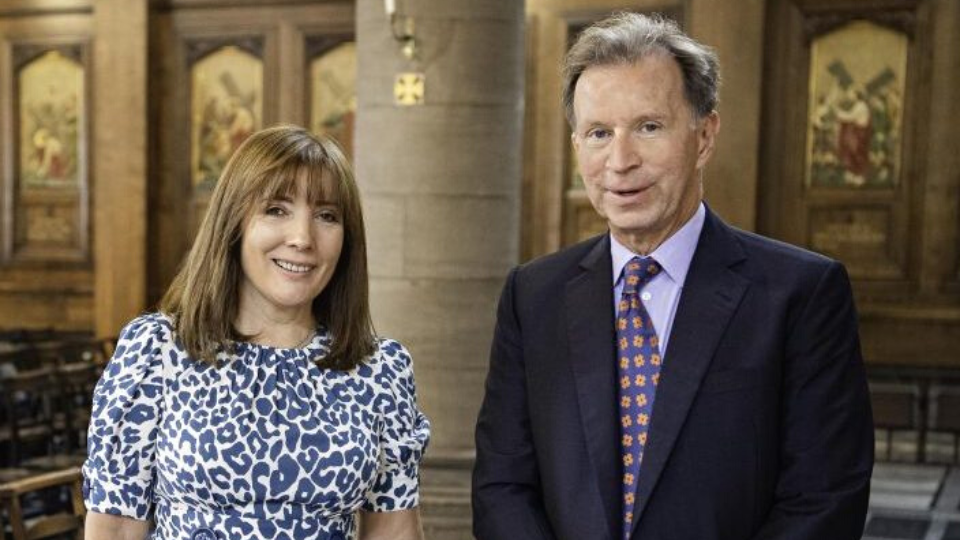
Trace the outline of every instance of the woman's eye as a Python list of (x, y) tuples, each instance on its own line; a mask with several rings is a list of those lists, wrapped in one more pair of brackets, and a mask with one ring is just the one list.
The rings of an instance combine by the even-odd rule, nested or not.
[(334, 223), (339, 222), (339, 217), (338, 213), (332, 210), (322, 210), (317, 213), (317, 217), (322, 221), (330, 223)]
[(275, 205), (270, 205), (266, 207), (264, 214), (268, 216), (272, 216), (279, 217), (285, 215), (285, 210), (283, 207)]

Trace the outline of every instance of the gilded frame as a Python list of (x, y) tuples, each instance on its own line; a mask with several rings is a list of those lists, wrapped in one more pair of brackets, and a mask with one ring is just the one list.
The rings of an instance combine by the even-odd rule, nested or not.
[(356, 45), (353, 36), (344, 34), (309, 37), (306, 41), (306, 71), (308, 75), (307, 104), (309, 130), (315, 133), (328, 135), (335, 139), (344, 150), (348, 158), (352, 161), (354, 156), (354, 139), (357, 96), (356, 89), (356, 68), (357, 64)]
[(240, 44), (224, 43), (207, 52), (196, 60), (190, 67), (191, 101), (191, 183), (195, 190), (210, 191), (218, 180), (225, 164), (239, 145), (263, 125), (264, 63), (261, 57)]
[(88, 155), (90, 114), (90, 84), (89, 45), (86, 40), (67, 41), (51, 40), (15, 43), (11, 45), (10, 104), (7, 112), (13, 120), (8, 126), (8, 140), (12, 147), (8, 157), (11, 163), (5, 170), (13, 172), (6, 183), (4, 211), (3, 260), (5, 264), (38, 263), (75, 263), (89, 265), (91, 258)]

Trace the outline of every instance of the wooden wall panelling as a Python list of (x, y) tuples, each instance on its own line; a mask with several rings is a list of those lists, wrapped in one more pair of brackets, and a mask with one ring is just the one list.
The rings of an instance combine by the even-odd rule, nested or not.
[(156, 134), (155, 157), (155, 178), (151, 181), (152, 201), (149, 211), (149, 240), (151, 259), (149, 266), (149, 303), (158, 300), (178, 269), (193, 240), (210, 193), (195, 190), (193, 176), (192, 88), (191, 69), (196, 62), (225, 45), (232, 45), (263, 60), (262, 121), (271, 124), (275, 118), (268, 105), (267, 94), (275, 95), (276, 74), (270, 70), (277, 64), (268, 60), (276, 51), (276, 32), (258, 18), (240, 17), (231, 8), (211, 11), (175, 11), (157, 13), (151, 22), (156, 38), (151, 52), (151, 62), (161, 66), (151, 84), (154, 108), (152, 128)]
[(97, 180), (95, 192), (95, 280), (96, 332), (98, 337), (116, 336), (124, 325), (145, 309), (147, 281), (147, 212), (149, 163), (148, 158), (148, 98), (146, 90), (150, 74), (148, 67), (148, 39), (149, 15), (148, 0), (97, 0), (94, 15), (94, 122), (93, 129), (95, 145), (94, 175)]
[(925, 262), (920, 275), (920, 294), (931, 299), (960, 297), (960, 139), (956, 135), (956, 107), (960, 100), (960, 56), (957, 52), (960, 42), (960, 2), (938, 1), (931, 15), (930, 106), (927, 163), (927, 187), (923, 203), (925, 219), (922, 236), (922, 258)]
[[(778, 0), (770, 3), (767, 20), (767, 57), (765, 61), (764, 128), (761, 156), (760, 215), (761, 232), (829, 254), (845, 263), (851, 275), (861, 317), (861, 335), (866, 361), (877, 364), (960, 366), (956, 351), (960, 345), (960, 295), (951, 283), (957, 259), (957, 209), (960, 204), (957, 169), (960, 147), (952, 135), (951, 111), (958, 98), (956, 71), (960, 57), (960, 50), (953, 46), (960, 38), (956, 3), (938, 0), (845, 0), (839, 3), (816, 0)], [(857, 19), (869, 21), (907, 36), (907, 62), (903, 103), (900, 182), (892, 187), (871, 188), (806, 186), (805, 175), (811, 44), (816, 38)]]
[(94, 0), (4, 0), (0, 6), (0, 17), (4, 18), (21, 17), (26, 17), (49, 14), (61, 15), (72, 13), (88, 14), (92, 9)]
[(191, 142), (190, 49), (200, 47), (214, 48), (225, 43), (248, 43), (247, 49), (260, 47), (257, 55), (263, 62), (262, 126), (269, 126), (283, 121), (306, 125), (305, 47), (309, 36), (352, 32), (354, 7), (352, 2), (324, 2), (305, 5), (301, 2), (262, 2), (257, 7), (245, 3), (174, 1), (155, 2), (152, 28), (151, 61), (156, 75), (151, 82), (152, 124), (156, 139), (153, 160), (156, 164), (151, 182), (149, 292), (151, 302), (158, 300), (175, 274), (190, 247), (210, 193), (195, 193), (191, 182), (190, 163)]
[(704, 188), (706, 202), (728, 223), (746, 230), (757, 230), (757, 190), (759, 174), (758, 159), (760, 140), (764, 44), (764, 18), (767, 0), (688, 0), (684, 5), (687, 30), (697, 39), (711, 46), (717, 51), (720, 61), (721, 79), (719, 110), (721, 123), (714, 153), (704, 171)]
[[(86, 117), (91, 119), (93, 112), (89, 105), (91, 79), (89, 44), (93, 36), (90, 2), (52, 1), (28, 4), (11, 0), (0, 7), (0, 185), (0, 236), (5, 247), (0, 264), (0, 328), (27, 327), (53, 327), (68, 330), (90, 330), (93, 325), (93, 277), (89, 247), (92, 231), (90, 224), (92, 179), (87, 158), (92, 149), (89, 144), (91, 121), (81, 128), (81, 148), (77, 166), (81, 185), (57, 194), (52, 190), (33, 190), (24, 194), (18, 189), (20, 141), (18, 111), (18, 69), (38, 54), (51, 49), (58, 49), (79, 59), (85, 71)], [(65, 213), (72, 222), (68, 237), (60, 247), (29, 242), (16, 243), (18, 222), (22, 228), (24, 212), (40, 212), (40, 217), (47, 218), (48, 207), (54, 216)]]
[[(873, 294), (906, 298), (911, 287), (915, 287), (917, 268), (916, 243), (909, 240), (916, 229), (916, 206), (922, 185), (923, 164), (914, 150), (921, 141), (916, 119), (923, 117), (920, 82), (925, 74), (923, 50), (922, 14), (912, 11), (871, 10), (868, 3), (862, 1), (858, 9), (828, 11), (818, 3), (788, 2), (779, 4), (768, 32), (779, 37), (779, 54), (775, 65), (768, 61), (770, 92), (777, 91), (776, 98), (767, 93), (770, 137), (763, 137), (766, 144), (762, 159), (766, 166), (761, 189), (766, 192), (761, 209), (764, 230), (793, 244), (806, 246), (837, 257), (842, 253), (853, 278), (861, 282), (858, 292), (863, 297)], [(887, 26), (894, 19), (900, 22), (899, 30), (917, 35), (909, 41), (902, 131), (900, 179), (893, 188), (818, 187), (805, 185), (810, 65), (810, 46), (813, 40), (851, 21), (866, 20)]]

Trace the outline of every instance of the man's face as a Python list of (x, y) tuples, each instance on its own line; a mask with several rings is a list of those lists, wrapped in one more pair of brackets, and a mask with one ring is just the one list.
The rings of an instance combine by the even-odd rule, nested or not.
[(700, 171), (711, 156), (720, 118), (714, 113), (698, 121), (684, 95), (682, 75), (677, 62), (669, 55), (654, 53), (634, 63), (589, 67), (577, 81), (573, 104), (576, 123), (572, 139), (588, 195), (596, 211), (607, 220), (611, 231), (618, 240), (639, 253), (648, 254), (684, 224), (694, 213), (702, 197)]

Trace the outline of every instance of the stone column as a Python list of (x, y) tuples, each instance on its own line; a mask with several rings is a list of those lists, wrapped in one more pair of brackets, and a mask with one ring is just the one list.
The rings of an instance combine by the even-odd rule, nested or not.
[[(374, 320), (379, 333), (400, 339), (413, 354), (419, 399), (434, 427), (423, 478), (423, 513), (429, 539), (469, 538), (469, 474), (474, 452), (473, 431), (483, 389), (498, 297), (507, 271), (518, 262), (523, 108), (523, 36), (524, 2), (515, 0), (396, 0), (397, 14), (413, 17), (418, 57), (407, 60), (392, 35), (382, 0), (357, 1), (358, 84), (356, 164), (367, 223)], [(424, 104), (412, 106), (395, 105), (393, 89), (396, 76), (407, 71), (425, 75)]]
[(123, 325), (146, 307), (147, 154), (147, 108), (148, 24), (149, 0), (97, 0), (94, 5), (93, 139), (92, 151), (94, 196), (95, 328), (98, 336), (116, 336)]

